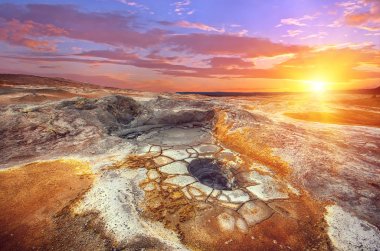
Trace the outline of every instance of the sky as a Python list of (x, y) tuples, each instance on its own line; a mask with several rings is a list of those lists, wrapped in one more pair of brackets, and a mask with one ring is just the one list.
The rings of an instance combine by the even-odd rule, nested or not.
[(323, 83), (327, 89), (346, 89), (369, 88), (380, 86), (380, 0), (176, 0), (94, 0), (72, 1), (15, 0), (9, 1), (0, 0), (0, 73), (18, 73), (59, 77), (116, 87), (159, 92), (192, 91), (236, 91), (240, 92), (263, 91), (308, 91), (317, 83)]

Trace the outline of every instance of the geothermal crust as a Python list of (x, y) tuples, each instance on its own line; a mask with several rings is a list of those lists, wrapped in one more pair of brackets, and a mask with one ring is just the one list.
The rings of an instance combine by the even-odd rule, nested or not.
[[(302, 113), (321, 109), (307, 96), (289, 96), (241, 98), (214, 98), (195, 95), (157, 94), (97, 88), (91, 86), (56, 83), (52, 86), (39, 79), (34, 87), (22, 85), (14, 79), (8, 79), (1, 84), (0, 115), (0, 236), (1, 250), (29, 249), (58, 250), (194, 250), (334, 250), (380, 250), (380, 244), (380, 181), (380, 129), (376, 127), (312, 122), (288, 117), (286, 113)], [(339, 103), (329, 102), (330, 109), (339, 108)]]

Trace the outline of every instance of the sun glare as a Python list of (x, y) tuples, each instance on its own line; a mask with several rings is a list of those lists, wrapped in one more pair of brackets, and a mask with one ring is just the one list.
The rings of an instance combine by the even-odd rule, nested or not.
[(326, 89), (326, 82), (322, 81), (314, 80), (316, 81), (307, 81), (307, 82), (310, 86), (310, 91), (315, 92), (324, 92)]

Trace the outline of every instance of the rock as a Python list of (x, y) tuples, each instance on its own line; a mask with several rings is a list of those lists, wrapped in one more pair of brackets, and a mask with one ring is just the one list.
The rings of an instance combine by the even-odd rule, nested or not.
[(219, 226), (223, 232), (224, 231), (230, 232), (234, 231), (235, 227), (235, 222), (236, 222), (235, 218), (231, 215), (225, 212), (217, 216), (217, 219)]
[[(98, 148), (96, 144), (103, 143), (108, 139), (108, 144), (115, 144), (116, 139), (112, 138), (106, 139), (107, 135), (130, 123), (141, 111), (141, 106), (131, 98), (123, 96), (119, 96), (115, 95), (98, 99), (77, 98), (69, 101), (61, 101), (39, 106), (38, 110), (27, 115), (24, 114), (14, 106), (9, 106), (4, 114), (0, 119), (0, 136), (3, 140), (0, 149), (2, 153), (0, 157), (0, 163), (6, 163), (11, 159), (24, 159), (32, 156), (36, 157), (49, 154), (52, 155), (64, 152), (69, 153), (74, 153), (77, 151), (93, 151), (90, 147), (100, 149), (105, 152), (108, 148)], [(28, 105), (20, 105), (24, 108)], [(40, 148), (42, 144), (45, 148)]]
[(165, 156), (160, 156), (153, 159), (153, 161), (159, 166), (167, 165), (168, 164), (172, 162), (173, 162), (173, 160)]
[(181, 162), (177, 161), (163, 166), (159, 168), (159, 171), (162, 172), (169, 174), (188, 174), (187, 165), (183, 162)]
[(328, 231), (329, 236), (335, 247), (341, 250), (375, 250), (379, 249), (380, 245), (380, 231), (376, 227), (369, 223), (365, 221), (360, 219), (353, 215), (345, 211), (340, 207), (336, 205), (327, 207), (327, 213), (325, 218), (329, 226)]
[(202, 184), (198, 182), (196, 183), (195, 183), (189, 186), (190, 189), (193, 189), (190, 191), (192, 191), (196, 190), (200, 192), (200, 194), (197, 193), (197, 195), (194, 194), (194, 196), (206, 196), (206, 197), (210, 195), (213, 190), (212, 188)]
[(217, 152), (221, 150), (221, 148), (220, 147), (216, 145), (208, 144), (209, 145), (203, 144), (205, 145), (202, 145), (194, 147), (195, 150), (200, 154), (212, 154)]
[(161, 153), (162, 150), (160, 146), (153, 146), (150, 148), (150, 152), (155, 153)]
[(247, 190), (260, 199), (267, 201), (275, 199), (287, 199), (288, 195), (286, 193), (282, 192), (279, 191), (276, 184), (270, 184), (264, 183), (258, 185), (246, 187)]
[(249, 195), (243, 191), (238, 189), (238, 190), (227, 191), (223, 191), (222, 194), (226, 195), (229, 199), (230, 202), (235, 203), (243, 203), (249, 201), (250, 199)]
[(169, 149), (171, 150), (164, 150), (162, 154), (165, 156), (175, 160), (182, 160), (187, 158), (191, 156), (190, 155), (185, 149), (179, 150), (175, 150)]
[(258, 183), (257, 185), (251, 186), (246, 187), (247, 190), (257, 197), (261, 199), (266, 201), (274, 199), (284, 199), (288, 198), (288, 194), (286, 192), (286, 187), (281, 187), (282, 183), (267, 175), (262, 175), (255, 171), (251, 171), (251, 172), (239, 174), (245, 179), (245, 181), (253, 183)]
[(271, 208), (267, 206), (264, 202), (256, 200), (257, 201), (250, 201), (245, 203), (238, 211), (238, 213), (242, 216), (249, 226), (252, 226), (259, 223), (264, 220), (268, 219), (272, 214), (273, 212)]
[(164, 182), (169, 184), (181, 187), (183, 187), (192, 183), (196, 182), (196, 181), (193, 177), (185, 175), (178, 175), (166, 179)]
[(152, 180), (154, 180), (160, 178), (160, 175), (156, 170), (152, 169), (150, 170), (148, 170), (147, 175), (148, 178)]
[(249, 228), (247, 224), (243, 219), (239, 218), (236, 221), (236, 226), (241, 232), (246, 233), (247, 233)]

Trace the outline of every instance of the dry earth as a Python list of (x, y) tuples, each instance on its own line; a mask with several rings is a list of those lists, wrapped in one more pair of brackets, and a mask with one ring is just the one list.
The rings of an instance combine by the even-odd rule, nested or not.
[(380, 137), (378, 99), (359, 94), (287, 95), (244, 97), (207, 97), (198, 95), (156, 94), (98, 87), (64, 80), (28, 76), (0, 75), (0, 250), (380, 250)]

